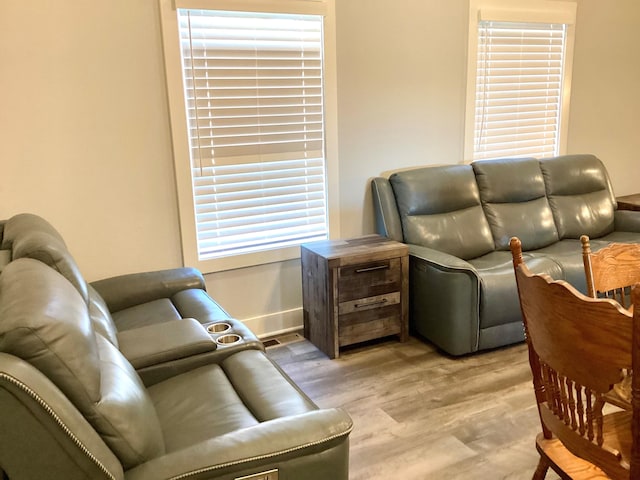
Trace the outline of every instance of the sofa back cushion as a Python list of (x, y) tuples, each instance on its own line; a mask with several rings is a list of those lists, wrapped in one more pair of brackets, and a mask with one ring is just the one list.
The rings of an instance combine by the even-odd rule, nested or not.
[(87, 307), (76, 290), (57, 273), (40, 262), (32, 259), (18, 259), (7, 265), (0, 276), (0, 350), (17, 356), (33, 364), (58, 386), (75, 404), (85, 401), (96, 402), (100, 399), (100, 369), (95, 336), (87, 312)]
[(110, 312), (102, 296), (89, 284), (87, 284), (89, 300), (88, 303), (89, 309), (89, 313), (95, 331), (103, 336), (115, 346), (119, 348), (119, 344), (117, 336), (117, 328)]
[(614, 231), (614, 213), (616, 202), (606, 168), (598, 158), (592, 155), (580, 154), (543, 159), (539, 161), (544, 178), (546, 190), (560, 238), (578, 238), (585, 233), (591, 238), (597, 238)]
[(472, 259), (493, 251), (493, 240), (489, 226), (483, 212), (473, 171), (470, 165), (450, 165), (442, 166), (426, 167), (392, 174), (389, 179), (393, 189), (402, 224), (404, 242), (428, 247), (448, 253), (464, 259)]
[(472, 163), (484, 210), (494, 238), (496, 250), (509, 250), (509, 241), (514, 235), (521, 239), (523, 250), (532, 250), (544, 247), (556, 242), (559, 238), (550, 206), (546, 197), (545, 183), (537, 159), (522, 158), (476, 161)]
[(39, 260), (59, 272), (73, 284), (85, 301), (88, 301), (87, 285), (74, 259), (70, 254), (62, 237), (47, 221), (38, 216), (31, 214), (20, 214), (10, 218), (6, 223), (2, 247), (12, 250), (12, 259), (25, 258), (33, 258)]
[(6, 266), (0, 275), (0, 351), (14, 355), (30, 363), (51, 380), (69, 399), (102, 437), (119, 459), (126, 469), (164, 453), (164, 443), (155, 409), (137, 374), (115, 346), (93, 330), (93, 323), (89, 317), (87, 305), (73, 286), (57, 272), (40, 262), (32, 259), (18, 259)]
[(2, 241), (0, 245), (1, 249), (11, 249), (14, 241), (28, 233), (34, 231), (40, 231), (48, 234), (64, 244), (64, 240), (57, 230), (49, 223), (41, 217), (33, 214), (24, 213), (15, 215), (7, 220), (3, 221)]
[(6, 223), (2, 247), (10, 249), (12, 259), (29, 258), (38, 260), (52, 268), (64, 276), (79, 292), (86, 304), (90, 306), (90, 315), (95, 324), (96, 330), (117, 346), (117, 330), (110, 313), (103, 300), (97, 292), (87, 284), (74, 258), (68, 250), (64, 241), (58, 231), (41, 217), (31, 214), (19, 214), (9, 219)]
[(9, 250), (1, 250), (0, 248), (0, 272), (11, 260), (11, 251)]

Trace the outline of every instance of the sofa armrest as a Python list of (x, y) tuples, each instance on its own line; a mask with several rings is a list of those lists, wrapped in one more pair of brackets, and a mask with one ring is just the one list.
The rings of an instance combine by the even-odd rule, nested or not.
[(447, 253), (427, 247), (412, 244), (408, 244), (409, 248), (409, 254), (414, 257), (419, 258), (434, 265), (436, 265), (444, 268), (466, 270), (470, 271), (477, 275), (475, 268), (470, 263), (463, 259)]
[(123, 331), (117, 333), (119, 349), (136, 370), (154, 365), (160, 364), (182, 358), (209, 352), (216, 349), (216, 344), (206, 329), (197, 320), (190, 318), (185, 318)]
[(618, 231), (636, 232), (640, 232), (640, 211), (622, 210), (616, 210), (614, 214), (615, 216), (615, 230)]
[(188, 267), (122, 275), (92, 282), (91, 284), (103, 298), (111, 312), (116, 312), (137, 305), (162, 298), (169, 298), (176, 293), (188, 289), (199, 289), (206, 290), (203, 276), (197, 269)]
[(427, 338), (440, 348), (453, 355), (460, 355), (476, 351), (479, 344), (479, 327), (480, 277), (477, 270), (467, 261), (449, 254), (429, 248), (416, 245), (409, 245), (410, 257), (410, 278), (409, 285), (412, 301), (410, 314), (413, 327), (419, 334)]
[[(322, 409), (267, 421), (254, 426), (234, 431), (168, 454), (135, 467), (126, 473), (127, 480), (140, 480), (185, 477), (196, 479), (231, 478), (237, 472), (237, 476), (277, 469), (282, 470), (285, 478), (303, 478), (310, 480), (329, 478), (337, 480), (346, 480), (348, 476), (348, 436), (354, 426), (350, 417), (341, 409)], [(326, 452), (341, 445), (345, 447), (335, 458), (335, 462), (327, 467)], [(315, 454), (320, 457), (318, 463), (314, 465), (312, 458)], [(300, 462), (302, 457), (309, 458), (311, 462)]]

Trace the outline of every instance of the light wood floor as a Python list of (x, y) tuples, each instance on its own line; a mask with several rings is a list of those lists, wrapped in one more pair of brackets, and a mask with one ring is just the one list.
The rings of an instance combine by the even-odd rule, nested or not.
[[(304, 339), (269, 348), (267, 352), (320, 407), (342, 407), (352, 416), (355, 426), (350, 438), (350, 480), (389, 479), (426, 479), (459, 480), (530, 479), (538, 460), (534, 438), (540, 428), (534, 398), (525, 344), (521, 344), (489, 352), (458, 358), (446, 356), (425, 342), (412, 337), (405, 344), (392, 339), (343, 350), (339, 359), (331, 360)], [(547, 475), (548, 480), (560, 478), (551, 471)]]

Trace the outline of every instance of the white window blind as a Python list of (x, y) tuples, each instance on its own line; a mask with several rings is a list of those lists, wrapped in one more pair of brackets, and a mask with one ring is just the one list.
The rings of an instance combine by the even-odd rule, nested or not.
[(199, 259), (205, 259), (240, 254), (298, 244), (302, 242), (328, 238), (325, 174), (323, 96), (323, 17), (315, 15), (296, 15), (179, 9), (178, 15), (190, 145), (190, 152)]
[(556, 24), (479, 21), (478, 29), (477, 63), (473, 159), (481, 159), (514, 156), (550, 157), (559, 154), (559, 148), (563, 79), (563, 73), (565, 65), (566, 24)]

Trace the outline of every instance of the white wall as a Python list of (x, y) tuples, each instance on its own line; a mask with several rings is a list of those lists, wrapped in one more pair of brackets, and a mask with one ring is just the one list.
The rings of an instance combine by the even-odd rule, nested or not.
[(468, 0), (338, 0), (337, 5), (340, 188), (341, 200), (341, 234), (346, 237), (373, 231), (373, 214), (368, 180), (386, 171), (409, 166), (437, 163), (460, 163), (463, 158), (464, 113), (466, 80), (466, 54), (468, 19)]
[[(90, 2), (83, 0), (0, 0), (0, 219), (25, 210), (43, 215), (60, 230), (88, 280), (129, 272), (173, 267), (182, 264), (157, 0)], [(337, 0), (337, 15), (341, 231), (344, 237), (373, 231), (368, 179), (388, 170), (427, 163), (458, 163), (462, 161), (468, 0)], [(635, 0), (579, 0), (569, 144), (569, 152), (592, 152), (600, 156), (609, 168), (617, 195), (638, 192), (635, 153), (640, 148), (637, 131), (640, 108), (640, 29), (640, 3)], [(301, 290), (299, 260), (207, 275), (208, 289), (230, 313), (246, 322), (259, 333), (300, 325)]]
[(588, 152), (597, 155), (607, 165), (616, 195), (624, 195), (640, 192), (640, 93), (640, 8), (640, 3), (636, 0), (580, 0), (576, 25), (576, 46), (574, 58), (571, 116), (568, 148), (570, 152)]
[(160, 32), (156, 2), (118, 0), (106, 2), (1, 0), (0, 5), (0, 127), (0, 214), (2, 218), (25, 211), (41, 214), (60, 230), (86, 276), (92, 279), (130, 271), (178, 266), (180, 262), (180, 242), (170, 140)]

